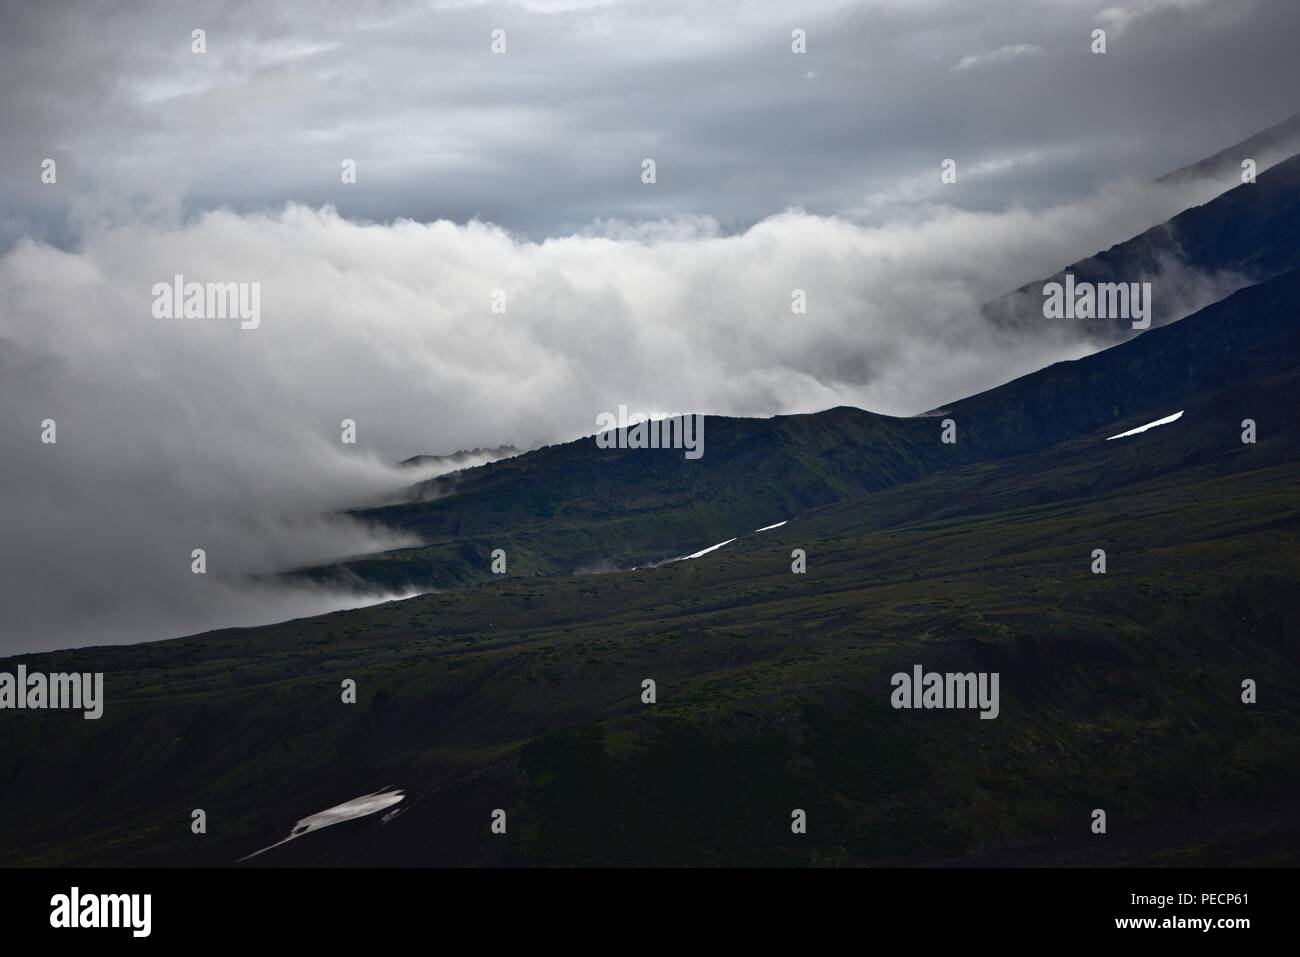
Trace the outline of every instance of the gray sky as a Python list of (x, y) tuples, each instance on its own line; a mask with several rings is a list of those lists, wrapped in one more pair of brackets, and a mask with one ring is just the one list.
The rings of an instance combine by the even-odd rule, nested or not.
[[(1078, 324), (1001, 333), (982, 322), (979, 305), (1214, 197), (1236, 181), (1151, 185), (1156, 176), (1217, 151), (1298, 111), (1300, 5), (1286, 0), (1132, 0), (1121, 7), (1061, 0), (918, 0), (847, 3), (534, 2), (503, 4), (6, 4), (0, 16), (0, 619), (0, 652), (149, 639), (339, 608), (343, 597), (249, 587), (247, 576), (398, 544), (394, 537), (329, 515), (398, 490), (412, 479), (390, 465), (410, 455), (510, 443), (526, 448), (592, 433), (601, 411), (767, 415), (847, 405), (912, 415), (1099, 346)], [(154, 317), (151, 288), (179, 273), (191, 281), (260, 283), (261, 325)], [(1179, 276), (1176, 261), (1159, 285), (1194, 309), (1234, 286), (1236, 276)], [(192, 548), (208, 549), (209, 575), (190, 575)], [(1108, 29), (1108, 53), (1089, 53), (1089, 32)], [(939, 163), (958, 161), (958, 183), (940, 184)], [(339, 443), (343, 418), (357, 421), (357, 445)], [(807, 54), (790, 53), (791, 30), (807, 30)], [(339, 182), (344, 158), (357, 160), (358, 183)], [(194, 28), (207, 30), (207, 54), (189, 52)], [(40, 183), (43, 158), (57, 160), (57, 183)], [(507, 54), (489, 52), (493, 29), (506, 30)], [(57, 420), (57, 444), (40, 443), (44, 419)], [(657, 183), (640, 182), (645, 157), (657, 160)], [(806, 292), (807, 314), (791, 314), (792, 289)], [(505, 292), (506, 313), (490, 311), (494, 289)]]
[[(876, 221), (916, 201), (940, 199), (973, 210), (1069, 201), (1126, 172), (1150, 178), (1208, 154), (1296, 111), (1300, 6), (1290, 0), (981, 0), (914, 0), (694, 2), (679, 0), (530, 0), (514, 3), (75, 3), (6, 4), (0, 20), (0, 164), (1, 241), (30, 233), (73, 244), (78, 224), (104, 217), (185, 215), (224, 204), (241, 211), (331, 203), (350, 219), (485, 219), (533, 239), (568, 234), (598, 220), (708, 215), (733, 232), (789, 207)], [(960, 188), (940, 195), (934, 169), (950, 156), (964, 173)], [(42, 187), (36, 173), (45, 156), (59, 161), (60, 184)], [(1089, 52), (1089, 32), (1100, 25), (1110, 32), (1105, 56)], [(659, 164), (655, 187), (641, 185), (638, 164), (648, 156)], [(338, 182), (343, 158), (359, 162), (358, 183)], [(493, 29), (506, 31), (507, 54), (489, 52)], [(207, 54), (190, 52), (194, 28), (207, 31)], [(807, 54), (790, 52), (795, 27), (807, 32)]]

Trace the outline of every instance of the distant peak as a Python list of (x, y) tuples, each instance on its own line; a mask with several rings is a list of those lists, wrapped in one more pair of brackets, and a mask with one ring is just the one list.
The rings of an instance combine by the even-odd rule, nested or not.
[(448, 454), (438, 455), (428, 454), (414, 455), (395, 464), (400, 468), (413, 468), (440, 465), (460, 465), (473, 460), (483, 459), (491, 461), (519, 454), (521, 450), (513, 445), (507, 444), (492, 448), (476, 448), (469, 450), (461, 450)]

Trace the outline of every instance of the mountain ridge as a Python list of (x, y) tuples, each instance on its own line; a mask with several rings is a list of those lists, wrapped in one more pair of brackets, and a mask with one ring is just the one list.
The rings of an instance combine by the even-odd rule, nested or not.
[(356, 517), (424, 537), (423, 545), (293, 574), (312, 580), (401, 587), (449, 587), (486, 578), (494, 548), (503, 548), (518, 570), (531, 574), (567, 574), (584, 567), (611, 570), (665, 561), (811, 508), (916, 480), (940, 470), (1044, 450), (1061, 441), (1112, 426), (1117, 432), (1136, 417), (1158, 418), (1164, 403), (1210, 383), (1247, 347), (1293, 336), (1297, 323), (1286, 310), (1300, 298), (1300, 269), (1243, 289), (1189, 317), (1081, 359), (1059, 363), (942, 407), (942, 416), (957, 423), (957, 443), (943, 445), (940, 413), (910, 418), (889, 417), (846, 406), (802, 415), (752, 419), (706, 416), (708, 470), (684, 459), (679, 451), (599, 449), (590, 437), (541, 449), (479, 469), (429, 480), (415, 501), (352, 512)]

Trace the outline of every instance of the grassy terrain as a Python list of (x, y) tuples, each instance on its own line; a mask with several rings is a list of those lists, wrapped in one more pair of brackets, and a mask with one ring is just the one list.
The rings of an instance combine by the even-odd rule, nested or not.
[[(1293, 861), (1297, 846), (1291, 803), (1300, 784), (1300, 629), (1300, 463), (1269, 461), (1295, 437), (1278, 432), (1254, 449), (1222, 442), (1225, 461), (1184, 462), (1237, 413), (1189, 421), (1116, 443), (1091, 436), (1027, 459), (970, 467), (802, 514), (783, 528), (751, 535), (702, 559), (634, 572), (568, 577), (512, 576), (370, 609), (144, 645), (26, 657), (29, 667), (105, 670), (109, 708), (98, 723), (67, 714), (11, 712), (0, 770), (0, 863), (224, 864), (283, 837), (298, 818), (387, 785), (408, 789), (401, 815), (334, 826), (252, 863), (816, 864), (1018, 861), (1253, 863)], [(889, 675), (917, 663), (934, 670), (992, 670), (1001, 673), (1001, 717), (982, 722), (973, 711), (895, 711), (888, 706)], [(1108, 810), (1110, 833), (1094, 837), (1087, 828), (1094, 806)], [(189, 809), (208, 811), (210, 833), (189, 834)], [(508, 810), (508, 836), (488, 834), (491, 810)], [(1088, 571), (1092, 547), (1108, 549), (1108, 575)], [(1259, 704), (1240, 703), (1241, 678), (1259, 681)], [(342, 678), (359, 682), (358, 704), (339, 703)], [(790, 833), (791, 809), (808, 811), (809, 834)], [(790, 550), (807, 549), (808, 574), (790, 573)], [(657, 680), (658, 704), (640, 703), (641, 679)]]

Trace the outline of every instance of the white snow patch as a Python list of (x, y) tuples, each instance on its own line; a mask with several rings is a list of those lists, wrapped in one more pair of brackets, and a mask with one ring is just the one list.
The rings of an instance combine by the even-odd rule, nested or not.
[(1185, 410), (1173, 414), (1119, 434), (1108, 437), (1107, 441), (1114, 439), (1121, 438), (1144, 432), (1155, 427), (1171, 423), (1180, 419)]
[(703, 556), (737, 540), (737, 538), (733, 538), (711, 546), (691, 554), (675, 559), (671, 560), (665, 564), (678, 561), (694, 559)]
[(754, 531), (759, 532), (776, 528), (780, 527), (788, 523), (788, 519), (774, 524), (757, 529)]
[[(346, 821), (368, 816), (395, 805), (404, 799), (404, 792), (399, 789), (385, 792), (377, 792), (362, 796), (300, 820), (285, 839), (239, 859), (241, 861), (257, 856), (316, 830)], [(390, 815), (385, 817), (384, 821), (389, 820)]]

